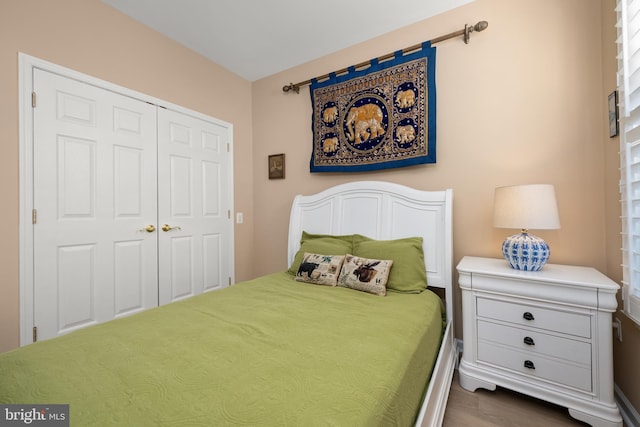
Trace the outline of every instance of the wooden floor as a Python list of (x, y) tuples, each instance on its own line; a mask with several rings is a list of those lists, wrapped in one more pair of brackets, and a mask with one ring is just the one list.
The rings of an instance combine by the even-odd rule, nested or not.
[(454, 376), (442, 427), (544, 427), (589, 426), (587, 424), (572, 418), (568, 413), (567, 409), (536, 399), (501, 388), (491, 391), (479, 389), (474, 392), (466, 391), (459, 386), (457, 371)]

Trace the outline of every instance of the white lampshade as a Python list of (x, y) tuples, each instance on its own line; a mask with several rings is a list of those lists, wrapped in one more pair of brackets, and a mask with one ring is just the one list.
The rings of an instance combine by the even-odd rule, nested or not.
[(544, 184), (511, 186), (496, 188), (494, 199), (494, 216), (493, 221), (494, 227), (520, 229), (521, 233), (506, 238), (502, 245), (502, 252), (509, 265), (514, 269), (534, 271), (541, 270), (548, 260), (550, 255), (550, 248), (544, 240), (528, 233), (528, 229), (560, 229), (560, 224), (554, 188), (552, 185)]
[(493, 221), (494, 227), (501, 228), (524, 229), (560, 229), (560, 223), (554, 189), (553, 185), (545, 184), (534, 184), (500, 187), (495, 189), (494, 206), (494, 217)]

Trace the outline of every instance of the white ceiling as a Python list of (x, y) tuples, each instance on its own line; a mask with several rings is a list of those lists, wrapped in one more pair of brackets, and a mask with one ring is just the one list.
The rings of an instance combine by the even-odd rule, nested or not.
[(469, 0), (336, 0), (309, 1), (305, 0), (102, 0), (102, 1), (250, 81), (254, 81), (427, 18), (473, 1)]

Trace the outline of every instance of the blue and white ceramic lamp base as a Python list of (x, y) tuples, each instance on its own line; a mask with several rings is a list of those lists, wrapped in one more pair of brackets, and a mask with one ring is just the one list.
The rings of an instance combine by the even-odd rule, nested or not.
[(541, 270), (548, 260), (550, 255), (550, 249), (548, 244), (542, 239), (523, 231), (522, 233), (510, 236), (505, 239), (502, 245), (502, 251), (503, 255), (511, 267), (518, 270), (531, 271), (537, 271)]

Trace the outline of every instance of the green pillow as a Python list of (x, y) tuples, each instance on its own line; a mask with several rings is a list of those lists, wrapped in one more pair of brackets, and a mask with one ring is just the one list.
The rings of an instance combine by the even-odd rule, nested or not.
[(353, 251), (354, 255), (365, 258), (393, 260), (393, 267), (390, 272), (386, 288), (390, 290), (407, 293), (418, 293), (424, 291), (427, 287), (427, 282), (422, 237), (412, 237), (393, 240), (376, 240), (363, 236), (354, 236)]
[(352, 252), (352, 247), (353, 235), (339, 235), (313, 234), (303, 231), (302, 233), (300, 249), (297, 252), (291, 266), (288, 271), (291, 275), (296, 275), (301, 263), (305, 252), (317, 254), (330, 255), (345, 255)]

